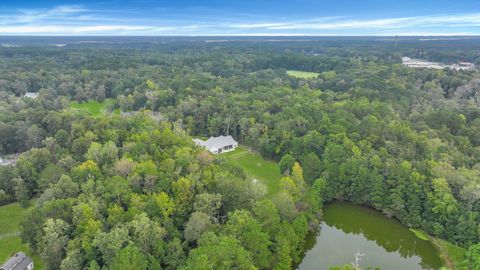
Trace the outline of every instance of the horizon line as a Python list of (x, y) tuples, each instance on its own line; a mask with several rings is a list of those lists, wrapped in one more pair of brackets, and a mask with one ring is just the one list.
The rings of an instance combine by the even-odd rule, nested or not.
[(168, 34), (162, 35), (123, 35), (119, 34), (117, 35), (113, 34), (101, 35), (63, 35), (65, 34), (57, 35), (46, 35), (40, 34), (38, 35), (34, 34), (26, 35), (22, 34), (14, 35), (4, 35), (0, 34), (0, 37), (480, 37), (480, 34), (470, 34), (466, 33), (456, 34), (449, 34), (445, 33), (437, 34), (433, 33), (429, 34), (425, 33), (426, 34), (407, 34), (389, 35), (381, 34), (377, 35), (373, 34), (364, 35), (360, 34), (338, 35), (332, 35), (328, 34), (324, 35), (320, 34), (210, 34), (188, 35), (172, 35)]

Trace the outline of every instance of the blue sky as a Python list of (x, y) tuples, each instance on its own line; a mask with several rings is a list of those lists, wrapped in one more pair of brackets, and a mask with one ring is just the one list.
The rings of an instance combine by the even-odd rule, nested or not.
[(90, 1), (42, 0), (0, 0), (0, 35), (273, 35), (463, 35), (480, 35), (480, 0), (400, 0), (394, 1), (382, 0), (332, 0), (328, 1), (318, 0), (231, 0), (191, 1), (183, 0), (106, 0)]

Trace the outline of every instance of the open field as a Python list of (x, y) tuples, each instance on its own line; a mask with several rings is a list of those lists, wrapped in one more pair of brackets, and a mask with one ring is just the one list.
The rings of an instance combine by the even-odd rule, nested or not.
[(108, 105), (112, 105), (116, 102), (115, 101), (114, 99), (107, 99), (103, 102), (93, 101), (79, 103), (74, 101), (70, 103), (70, 107), (74, 110), (83, 113), (87, 113), (95, 117), (97, 117), (101, 115), (105, 110)]
[(23, 208), (17, 203), (12, 203), (4, 206), (0, 206), (0, 216), (2, 217), (2, 221), (0, 224), (0, 265), (4, 263), (10, 256), (19, 251), (23, 251), (32, 258), (34, 262), (34, 266), (36, 270), (43, 269), (42, 263), (38, 255), (33, 255), (29, 248), (27, 244), (23, 243), (18, 235), (20, 230), (20, 223), (27, 211), (27, 209)]
[(301, 71), (293, 70), (288, 70), (287, 73), (288, 75), (299, 78), (306, 79), (316, 78), (319, 74), (320, 73), (312, 72)]
[(273, 161), (266, 160), (258, 153), (252, 151), (240, 145), (237, 149), (231, 152), (220, 154), (220, 157), (223, 157), (229, 160), (233, 163), (241, 167), (247, 174), (253, 178), (257, 179), (266, 185), (268, 191), (268, 195), (271, 196), (277, 194), (279, 190), (279, 181), (281, 178), (280, 170), (277, 163)]

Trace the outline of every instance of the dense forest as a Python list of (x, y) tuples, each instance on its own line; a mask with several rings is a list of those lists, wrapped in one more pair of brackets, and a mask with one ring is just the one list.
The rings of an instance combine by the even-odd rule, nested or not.
[[(0, 49), (0, 155), (22, 153), (14, 166), (0, 166), (0, 205), (18, 201), (26, 206), (36, 197), (35, 205), (23, 222), (21, 236), (44, 260), (49, 269), (291, 269), (301, 261), (306, 235), (316, 229), (321, 219), (322, 204), (334, 200), (344, 200), (376, 209), (410, 227), (419, 229), (469, 249), (463, 269), (480, 269), (480, 73), (476, 71), (410, 69), (401, 65), (401, 56), (408, 56), (447, 63), (466, 61), (480, 64), (479, 40), (445, 42), (343, 40), (264, 42), (257, 40), (249, 41), (209, 42), (195, 40), (160, 43), (76, 44), (63, 47), (33, 46)], [(242, 170), (220, 157), (213, 156), (193, 144), (191, 136), (212, 136), (231, 135), (242, 144), (258, 151), (266, 158), (278, 161), (283, 175), (278, 196), (268, 196), (265, 186), (252, 180)], [(115, 100), (100, 117), (70, 111), (71, 102), (105, 101)], [(305, 79), (288, 75), (287, 70), (317, 71), (318, 77)], [(39, 92), (38, 99), (22, 97), (27, 92)]]

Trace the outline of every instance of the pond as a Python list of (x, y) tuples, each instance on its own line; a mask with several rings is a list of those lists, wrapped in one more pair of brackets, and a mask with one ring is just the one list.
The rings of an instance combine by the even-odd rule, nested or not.
[(383, 270), (406, 270), (439, 269), (442, 265), (439, 252), (430, 241), (423, 240), (417, 237), (409, 229), (393, 219), (388, 218), (376, 211), (344, 202), (335, 202), (328, 205), (324, 208), (323, 220), (317, 235), (311, 235), (308, 240), (311, 248), (306, 254), (298, 269), (303, 270), (327, 270), (332, 266), (350, 264), (355, 261), (355, 253), (365, 254), (360, 257), (360, 267), (379, 267)]

